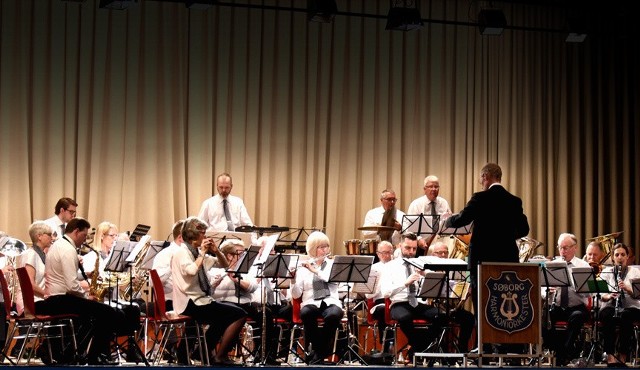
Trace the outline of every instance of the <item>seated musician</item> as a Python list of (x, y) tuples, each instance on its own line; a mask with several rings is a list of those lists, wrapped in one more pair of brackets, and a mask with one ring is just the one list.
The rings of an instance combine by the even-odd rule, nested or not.
[[(396, 320), (407, 338), (410, 346), (408, 353), (409, 360), (413, 358), (413, 353), (425, 350), (440, 334), (443, 326), (442, 317), (437, 307), (420, 302), (417, 298), (419, 283), (426, 271), (416, 270), (414, 266), (404, 261), (404, 258), (414, 258), (418, 247), (417, 235), (411, 233), (402, 235), (402, 240), (400, 244), (402, 256), (391, 261), (386, 268), (382, 283), (381, 290), (385, 298), (390, 298), (391, 302), (390, 313), (392, 319)], [(432, 325), (427, 330), (427, 334), (423, 335), (416, 330), (413, 323), (413, 319), (424, 319), (430, 321)]]
[(237, 340), (240, 332), (244, 325), (247, 313), (242, 309), (229, 303), (215, 301), (211, 296), (211, 288), (203, 264), (205, 254), (213, 240), (205, 238), (207, 226), (203, 221), (196, 217), (189, 217), (184, 222), (181, 233), (184, 242), (180, 249), (176, 251), (171, 260), (172, 279), (174, 283), (173, 298), (173, 307), (175, 312), (192, 317), (200, 324), (209, 324), (210, 328), (206, 332), (206, 338), (209, 349), (214, 349), (219, 340), (218, 350), (211, 354), (211, 363), (217, 365), (236, 365), (233, 361), (229, 359), (228, 353)]
[(606, 256), (601, 243), (597, 241), (591, 241), (587, 247), (584, 258), (587, 263), (592, 267), (598, 267), (598, 274), (602, 268), (603, 260)]
[[(567, 364), (573, 359), (578, 357), (581, 348), (581, 344), (577, 342), (578, 336), (583, 326), (590, 316), (587, 308), (589, 296), (586, 294), (577, 293), (574, 286), (568, 287), (551, 287), (549, 291), (555, 293), (554, 309), (550, 311), (550, 317), (552, 324), (551, 329), (543, 329), (543, 335), (544, 341), (549, 348), (555, 351), (556, 357), (556, 364), (563, 366)], [(588, 263), (575, 255), (578, 241), (574, 234), (567, 233), (561, 233), (557, 242), (557, 246), (559, 254), (559, 259), (566, 261), (570, 280), (572, 283), (571, 272), (573, 267), (589, 267)], [(567, 322), (567, 330), (556, 330), (555, 325), (558, 321)], [(544, 288), (542, 294), (546, 294)]]
[[(634, 322), (640, 321), (640, 300), (634, 295), (631, 283), (632, 279), (640, 278), (640, 269), (628, 265), (629, 246), (619, 243), (613, 247), (612, 258), (614, 266), (604, 268), (600, 276), (608, 283), (609, 287), (617, 292), (601, 294), (604, 305), (600, 312), (599, 318), (602, 324), (601, 328), (604, 350), (607, 354), (607, 367), (626, 367), (627, 358), (634, 335)], [(615, 331), (617, 326), (619, 330)]]
[[(318, 364), (323, 362), (325, 358), (331, 354), (334, 336), (343, 316), (342, 303), (339, 298), (338, 289), (338, 283), (328, 283), (333, 260), (326, 257), (330, 254), (330, 241), (327, 235), (316, 230), (308, 236), (306, 244), (306, 251), (310, 257), (297, 271), (291, 293), (294, 299), (301, 298), (301, 304), (300, 315), (304, 325), (305, 341), (306, 348), (313, 347), (307, 362), (311, 364)], [(317, 319), (321, 317), (325, 320), (322, 330), (318, 326)]]
[[(102, 283), (89, 281), (89, 293), (100, 301), (104, 299), (106, 303), (111, 305), (126, 318), (118, 327), (117, 335), (127, 335), (139, 329), (141, 309), (137, 303), (131, 305), (126, 299), (119, 299), (121, 291), (125, 290), (128, 284), (129, 273), (123, 273), (105, 271), (113, 249), (119, 237), (117, 226), (112, 223), (106, 221), (100, 223), (97, 227), (93, 241), (94, 245), (90, 252), (84, 255), (82, 261), (85, 272), (90, 279), (101, 279)], [(139, 363), (143, 361), (140, 353), (136, 350), (135, 337), (129, 336), (126, 354), (127, 361)], [(116, 281), (120, 286), (116, 287)]]
[[(385, 299), (381, 292), (382, 281), (387, 264), (393, 257), (393, 245), (387, 241), (383, 241), (378, 244), (376, 253), (380, 261), (372, 265), (370, 275), (372, 276), (376, 276), (376, 281), (373, 293), (366, 294), (365, 297), (373, 300), (374, 306), (369, 308), (373, 317), (377, 322), (380, 345), (382, 342), (383, 335), (387, 326), (385, 318)], [(382, 351), (389, 354), (390, 348), (390, 342), (393, 338), (388, 338), (382, 347)]]
[[(82, 289), (77, 277), (77, 271), (79, 267), (79, 260), (76, 249), (85, 242), (90, 226), (89, 222), (81, 218), (73, 218), (67, 224), (64, 236), (56, 241), (51, 247), (47, 255), (45, 266), (46, 285), (45, 294), (45, 302), (42, 308), (42, 314), (74, 314), (80, 317), (74, 320), (76, 328), (79, 332), (78, 338), (90, 338), (92, 343), (89, 347), (87, 360), (90, 365), (100, 365), (111, 364), (110, 353), (110, 342), (119, 326), (124, 320), (124, 316), (114, 308), (101, 302), (97, 302)], [(81, 353), (86, 350), (87, 342), (78, 343)]]
[[(263, 326), (263, 315), (262, 308), (259, 301), (253, 301), (254, 293), (260, 288), (260, 284), (256, 279), (256, 269), (253, 265), (248, 273), (238, 274), (231, 272), (227, 272), (221, 268), (214, 268), (208, 272), (213, 290), (213, 298), (218, 301), (231, 303), (237, 305), (246, 311), (248, 315), (260, 328), (264, 327), (266, 331), (267, 346), (266, 351), (267, 357), (265, 362), (270, 365), (279, 365), (280, 363), (275, 359), (277, 342), (277, 334), (273, 316), (269, 308), (264, 312), (266, 319)], [(237, 264), (240, 263), (240, 258), (245, 252), (245, 248), (242, 240), (236, 239), (228, 239), (221, 244), (220, 249), (232, 268), (238, 268)]]
[[(458, 340), (458, 350), (462, 353), (468, 352), (469, 348), (469, 343), (475, 323), (475, 319), (474, 314), (463, 307), (463, 303), (469, 297), (459, 297), (460, 299), (459, 303), (454, 307), (449, 307), (451, 314), (451, 320), (459, 325)], [(449, 258), (449, 250), (447, 245), (442, 240), (438, 240), (429, 247), (430, 255), (431, 255), (441, 258)], [(459, 281), (451, 279), (449, 282), (449, 287), (452, 291), (459, 282)], [(440, 305), (440, 311), (442, 312), (447, 309), (446, 305)]]

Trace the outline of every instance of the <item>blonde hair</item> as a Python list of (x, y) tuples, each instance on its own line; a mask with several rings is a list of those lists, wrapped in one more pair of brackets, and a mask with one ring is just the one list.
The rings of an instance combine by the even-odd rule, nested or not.
[(114, 228), (117, 235), (118, 229), (115, 224), (111, 223), (107, 221), (103, 221), (97, 226), (92, 246), (96, 251), (100, 251), (102, 246), (102, 240), (104, 236), (108, 234), (110, 229)]
[(317, 257), (317, 247), (323, 244), (326, 244), (330, 246), (330, 241), (327, 235), (322, 232), (318, 231), (314, 231), (308, 236), (306, 244), (306, 251), (309, 256), (313, 257)]

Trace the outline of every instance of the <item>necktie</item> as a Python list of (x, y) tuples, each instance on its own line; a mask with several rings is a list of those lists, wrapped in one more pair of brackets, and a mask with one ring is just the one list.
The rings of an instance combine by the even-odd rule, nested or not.
[[(321, 279), (317, 274), (314, 274), (313, 277), (312, 285), (314, 297), (314, 300), (318, 300), (323, 299), (329, 296), (330, 294), (329, 288), (327, 283)], [(326, 264), (325, 260), (320, 267), (321, 272), (325, 268)]]
[(430, 215), (434, 216), (437, 215), (436, 210), (436, 206), (435, 201), (431, 201), (430, 204)]
[[(569, 306), (569, 288), (571, 287), (561, 287), (561, 295), (560, 306), (564, 308), (570, 307)], [(567, 262), (567, 266), (570, 270), (571, 263), (572, 262)]]
[[(413, 283), (409, 285), (408, 290), (408, 302), (412, 307), (416, 307), (418, 304), (416, 296), (416, 288), (414, 283)], [(411, 266), (408, 262), (405, 262), (406, 272), (406, 274), (407, 278), (413, 274), (413, 272)]]
[(65, 224), (61, 224), (63, 225), (60, 225), (61, 231), (60, 237), (64, 236), (65, 234)]
[(232, 220), (230, 214), (228, 206), (228, 201), (227, 199), (223, 199), (223, 208), (225, 217), (227, 221), (227, 230), (230, 231), (235, 231), (235, 229), (233, 226)]

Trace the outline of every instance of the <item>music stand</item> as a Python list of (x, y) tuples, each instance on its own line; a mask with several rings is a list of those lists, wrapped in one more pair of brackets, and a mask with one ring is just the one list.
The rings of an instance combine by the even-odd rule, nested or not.
[(418, 236), (427, 234), (432, 235), (437, 234), (440, 227), (439, 223), (440, 219), (440, 215), (434, 215), (419, 214), (415, 215), (403, 215), (402, 226), (403, 224), (402, 234), (409, 232), (412, 232)]
[[(280, 245), (276, 245), (275, 248), (277, 252), (282, 252), (283, 250), (290, 249), (296, 251), (304, 251), (306, 247), (306, 242), (310, 232), (317, 231), (322, 231), (318, 228), (313, 227), (311, 228), (290, 228), (288, 232), (282, 232), (279, 236), (277, 243), (281, 243)], [(283, 244), (289, 244), (287, 245), (281, 245)]]
[(594, 325), (593, 323), (594, 332), (592, 336), (590, 351), (586, 359), (587, 363), (589, 363), (594, 360), (596, 349), (600, 345), (598, 332), (599, 316), (599, 309), (600, 293), (605, 293), (610, 292), (608, 283), (604, 280), (598, 278), (595, 270), (591, 267), (572, 267), (572, 275), (576, 292), (581, 293), (586, 293), (595, 294), (593, 305), (592, 305), (594, 313)]
[(259, 253), (261, 247), (251, 245), (239, 258), (238, 263), (234, 266), (229, 266), (226, 271), (233, 273), (238, 280), (236, 284), (236, 290), (237, 294), (238, 304), (240, 304), (240, 280), (242, 279), (241, 274), (245, 274), (249, 272), (250, 267), (252, 266), (254, 261), (257, 257)]
[[(350, 297), (350, 287), (349, 283), (355, 282), (367, 283), (373, 262), (374, 256), (358, 255), (340, 255), (335, 257), (328, 280), (329, 283), (338, 283), (343, 282), (347, 283), (347, 297)], [(351, 334), (349, 322), (347, 323), (347, 349), (338, 362), (342, 363), (348, 355), (350, 362), (354, 362), (351, 356), (355, 356), (363, 365), (368, 366), (364, 360), (353, 347), (351, 343)], [(349, 318), (349, 304), (347, 304), (347, 318)]]
[(133, 231), (130, 236), (130, 241), (135, 241), (135, 242), (139, 241), (142, 237), (146, 235), (150, 229), (150, 226), (141, 224), (138, 224)]
[(441, 227), (439, 231), (440, 236), (441, 235), (465, 235), (470, 234), (473, 226), (473, 222), (470, 223), (470, 224), (459, 227), (447, 227), (446, 224), (446, 220)]
[(545, 310), (547, 330), (551, 329), (552, 322), (550, 316), (552, 308), (555, 307), (555, 298), (549, 305), (548, 301), (551, 287), (562, 287), (568, 289), (569, 285), (571, 287), (569, 274), (566, 261), (556, 260), (541, 264), (540, 279), (545, 287), (547, 302), (545, 306)]
[(633, 278), (635, 279), (630, 279), (630, 281), (633, 293), (632, 294), (634, 299), (640, 297), (640, 278)]
[[(124, 272), (127, 267), (129, 267), (130, 278), (129, 280), (130, 288), (133, 283), (130, 266), (132, 261), (134, 261), (141, 249), (150, 237), (145, 235), (140, 241), (116, 241), (116, 245), (112, 249), (104, 269), (104, 271), (115, 272), (119, 273)], [(144, 353), (137, 343), (133, 334), (129, 334), (128, 337), (128, 346), (133, 345), (133, 350), (137, 353), (138, 357), (142, 359), (146, 366), (150, 366)], [(118, 275), (116, 275), (116, 284), (115, 288), (117, 292), (119, 286), (118, 279)], [(119, 303), (118, 294), (116, 294), (116, 303)], [(131, 295), (129, 304), (132, 304), (132, 293)], [(116, 340), (116, 345), (120, 346), (117, 342)]]
[[(284, 285), (293, 279), (295, 269), (291, 268), (297, 266), (299, 255), (285, 254), (278, 253), (274, 255), (272, 254), (268, 255), (262, 267), (259, 277), (261, 277), (261, 293), (262, 317), (264, 323), (266, 319), (266, 285), (264, 285), (264, 279), (270, 279), (274, 285), (273, 292), (275, 299), (279, 293), (279, 289), (285, 289)], [(261, 365), (265, 365), (267, 360), (266, 349), (266, 333), (261, 333)]]

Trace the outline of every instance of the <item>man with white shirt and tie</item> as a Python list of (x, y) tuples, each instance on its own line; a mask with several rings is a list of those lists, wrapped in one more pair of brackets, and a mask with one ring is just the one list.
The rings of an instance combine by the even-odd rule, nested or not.
[[(581, 329), (589, 316), (588, 311), (586, 307), (588, 302), (588, 294), (581, 294), (576, 292), (575, 286), (551, 288), (555, 290), (555, 308), (550, 312), (552, 325), (551, 329), (544, 334), (545, 342), (551, 349), (555, 350), (556, 356), (556, 364), (560, 366), (564, 366), (572, 359), (578, 357), (582, 345), (577, 345), (576, 341)], [(573, 267), (589, 267), (589, 263), (575, 256), (578, 242), (575, 235), (568, 233), (561, 233), (558, 239), (557, 246), (559, 253), (558, 259), (566, 261), (570, 279), (572, 282), (571, 273)], [(563, 331), (555, 331), (555, 323), (559, 321), (567, 322), (567, 330)]]
[(76, 211), (78, 204), (74, 199), (68, 197), (64, 197), (59, 199), (55, 206), (54, 213), (55, 211), (55, 215), (45, 220), (46, 223), (51, 227), (57, 238), (61, 238), (65, 233), (66, 224), (73, 218), (76, 216)]
[[(423, 351), (441, 332), (443, 325), (443, 318), (440, 314), (437, 307), (423, 303), (417, 299), (419, 284), (426, 271), (416, 270), (414, 266), (404, 261), (406, 259), (414, 258), (416, 253), (418, 241), (416, 235), (411, 232), (403, 235), (400, 245), (402, 256), (389, 262), (385, 269), (381, 287), (381, 291), (385, 298), (390, 298), (391, 302), (390, 313), (392, 319), (396, 320), (406, 336), (411, 347), (409, 351), (409, 360), (414, 353)], [(414, 319), (426, 319), (432, 324), (427, 330), (427, 335), (422, 335), (416, 330), (413, 323)]]
[[(451, 210), (448, 201), (439, 195), (440, 186), (438, 176), (430, 175), (426, 177), (425, 176), (423, 190), (425, 195), (413, 200), (410, 204), (407, 210), (407, 215), (417, 215), (422, 214), (426, 216), (434, 216), (451, 215)], [(418, 241), (418, 247), (420, 248), (417, 254), (419, 256), (426, 255), (426, 251), (433, 238), (433, 235), (428, 235), (426, 239), (420, 238)], [(402, 229), (405, 229), (410, 225), (405, 224)]]
[(253, 223), (241, 198), (230, 195), (233, 185), (231, 176), (227, 173), (223, 173), (217, 176), (216, 182), (218, 194), (210, 198), (205, 200), (202, 204), (198, 217), (206, 222), (208, 226), (208, 231), (233, 231), (240, 226), (253, 226)]

